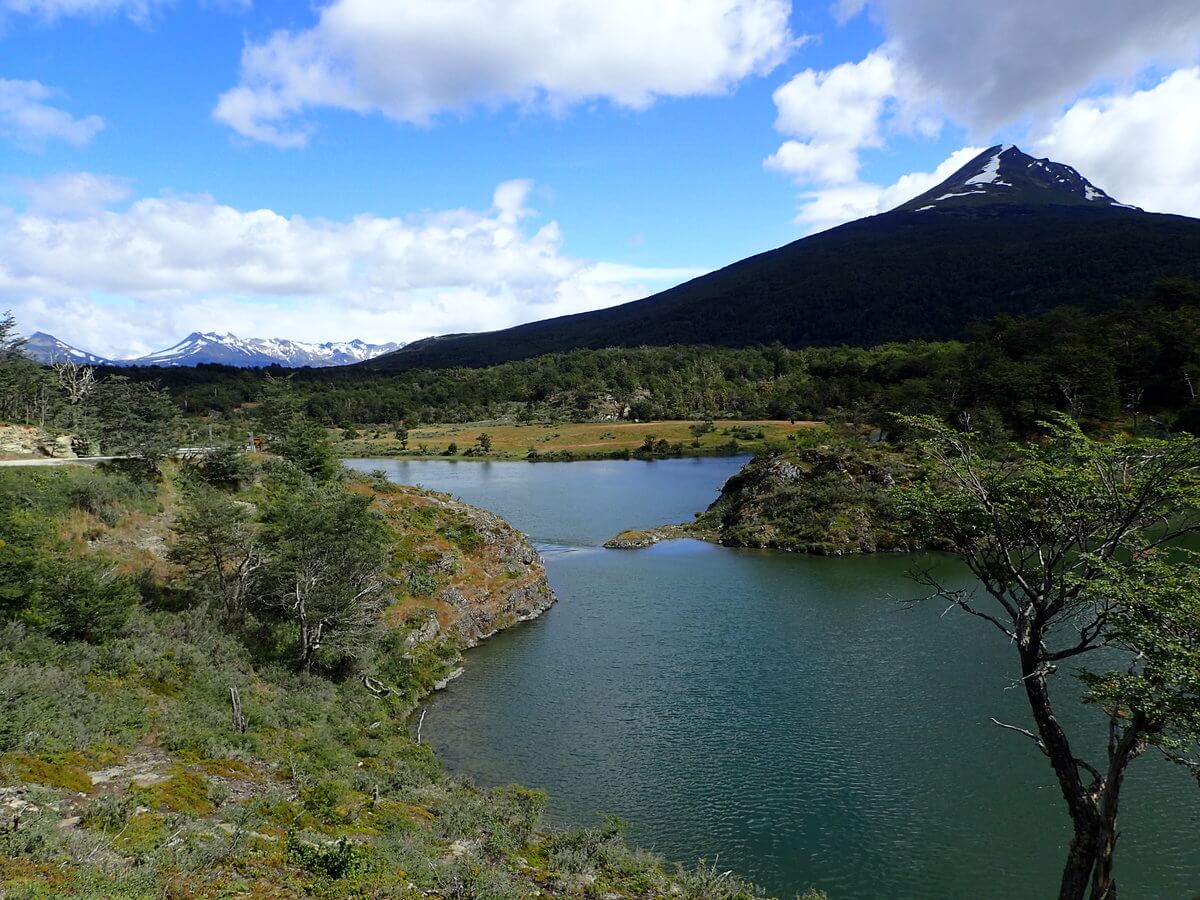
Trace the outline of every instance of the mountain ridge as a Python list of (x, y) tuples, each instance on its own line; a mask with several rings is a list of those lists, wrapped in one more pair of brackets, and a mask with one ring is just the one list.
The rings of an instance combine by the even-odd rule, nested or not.
[(346, 366), (366, 361), (404, 347), (402, 342), (372, 344), (356, 339), (350, 341), (313, 343), (274, 338), (239, 338), (231, 333), (193, 332), (172, 346), (140, 357), (124, 359), (104, 358), (68, 344), (40, 330), (31, 335), (26, 345), (26, 354), (40, 362), (49, 363), (65, 359), (89, 364), (121, 367), (144, 366), (192, 366), (204, 364), (216, 364), (247, 368), (277, 365), (290, 368)]

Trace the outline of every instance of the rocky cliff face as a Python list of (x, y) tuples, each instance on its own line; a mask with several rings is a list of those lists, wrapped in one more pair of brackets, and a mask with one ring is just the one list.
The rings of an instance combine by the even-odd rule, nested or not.
[(495, 514), (466, 504), (448, 495), (411, 486), (392, 485), (377, 493), (379, 505), (398, 534), (398, 575), (404, 588), (391, 616), (424, 621), (420, 610), (433, 610), (439, 630), (426, 639), (448, 632), (456, 636), (461, 645), (470, 648), (503, 628), (541, 616), (557, 599), (547, 581), (542, 560), (525, 536)]
[(0, 455), (9, 456), (34, 456), (60, 458), (74, 458), (73, 439), (68, 435), (50, 435), (33, 426), (15, 425), (0, 425)]

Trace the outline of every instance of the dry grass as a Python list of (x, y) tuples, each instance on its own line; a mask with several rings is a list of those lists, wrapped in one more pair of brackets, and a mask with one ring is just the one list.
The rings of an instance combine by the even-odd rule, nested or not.
[[(793, 423), (784, 420), (716, 421), (712, 431), (696, 436), (690, 430), (699, 423), (688, 419), (653, 422), (620, 422), (535, 424), (523, 425), (480, 423), (425, 426), (409, 430), (408, 455), (418, 455), (423, 444), (429, 455), (442, 455), (451, 442), (457, 444), (460, 455), (474, 444), (483, 431), (492, 438), (491, 458), (524, 458), (532, 447), (541, 455), (566, 450), (580, 457), (607, 456), (616, 451), (637, 449), (649, 435), (672, 444), (681, 443), (688, 454), (708, 454), (720, 452), (729, 445), (734, 429), (763, 434), (763, 438), (738, 439), (739, 450), (753, 452), (765, 444), (786, 440), (788, 434), (821, 426), (819, 422), (804, 421)], [(390, 432), (379, 438), (371, 438), (372, 432), (364, 430), (359, 440), (339, 441), (338, 448), (343, 455), (394, 455), (400, 449), (396, 438)]]

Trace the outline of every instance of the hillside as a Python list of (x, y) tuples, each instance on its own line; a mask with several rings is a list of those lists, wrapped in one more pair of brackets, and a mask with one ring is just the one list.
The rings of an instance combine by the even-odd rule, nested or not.
[(741, 346), (781, 342), (790, 346), (838, 345), (871, 346), (892, 341), (961, 338), (969, 324), (1001, 314), (1033, 315), (1067, 304), (1093, 311), (1108, 308), (1122, 297), (1141, 296), (1157, 278), (1200, 276), (1200, 219), (1148, 213), (1120, 204), (1069, 167), (1030, 157), (1013, 148), (993, 147), (932, 191), (890, 212), (853, 222), (744, 260), (648, 298), (608, 309), (527, 324), (496, 332), (431, 338), (362, 364), (380, 370), (486, 365), (577, 348), (683, 344)]
[[(411, 737), (409, 716), (424, 695), (457, 673), (460, 649), (546, 609), (554, 600), (535, 550), (500, 518), (443, 495), (368, 478), (322, 485), (279, 481), (278, 465), (268, 464), (230, 494), (170, 470), (158, 486), (84, 468), (43, 471), (9, 469), (0, 477), (0, 811), (0, 893), (7, 897), (389, 897), (674, 896), (740, 898), (756, 896), (748, 886), (710, 870), (677, 871), (659, 858), (626, 847), (616, 826), (553, 832), (539, 827), (544, 794), (516, 786), (480, 790), (447, 775), (428, 747)], [(241, 569), (227, 558), (220, 590), (202, 571), (205, 557), (186, 548), (228, 548), (256, 532), (262, 544), (248, 556), (256, 590), (269, 593), (273, 569), (289, 571), (332, 541), (336, 567), (350, 570), (375, 533), (387, 551), (386, 607), (375, 621), (333, 619), (310, 672), (296, 668), (293, 629), (261, 604), (232, 617), (217, 599)], [(296, 492), (337, 512), (352, 509), (364, 531), (321, 534), (323, 514), (281, 545)], [(220, 512), (215, 532), (203, 526), (205, 508)], [(347, 643), (351, 631), (369, 642)]]

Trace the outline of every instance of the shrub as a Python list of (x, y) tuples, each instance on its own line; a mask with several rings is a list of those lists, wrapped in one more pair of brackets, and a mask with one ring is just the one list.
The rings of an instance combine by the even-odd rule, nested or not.
[(82, 816), (83, 824), (90, 829), (113, 833), (121, 831), (131, 820), (137, 807), (136, 799), (131, 795), (110, 794), (98, 798), (87, 807)]
[(140, 598), (131, 578), (118, 575), (98, 560), (73, 558), (69, 556), (34, 553), (26, 559), (26, 567), (18, 566), (16, 571), (0, 565), (0, 578), (24, 575), (27, 602), (21, 617), (61, 641), (80, 640), (99, 643), (117, 634)]
[(156, 491), (144, 482), (138, 482), (119, 474), (106, 474), (90, 471), (80, 477), (72, 478), (70, 484), (70, 494), (72, 503), (76, 508), (94, 515), (110, 527), (114, 526), (130, 508), (136, 505), (144, 505), (156, 495)]
[(220, 447), (202, 457), (190, 466), (190, 472), (209, 485), (235, 490), (250, 482), (253, 475), (253, 466), (246, 454), (236, 447)]
[(291, 860), (313, 874), (320, 875), (336, 880), (353, 877), (366, 871), (369, 867), (370, 852), (365, 848), (349, 842), (344, 837), (331, 847), (324, 848), (302, 841), (294, 835), (289, 835), (287, 843), (287, 854)]

